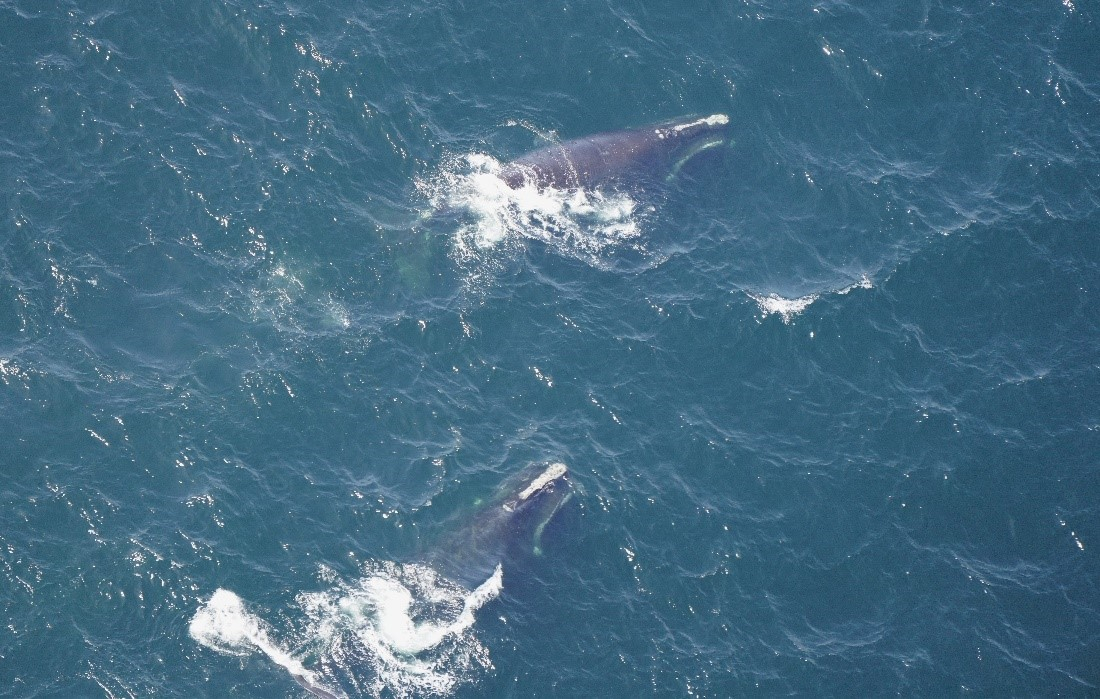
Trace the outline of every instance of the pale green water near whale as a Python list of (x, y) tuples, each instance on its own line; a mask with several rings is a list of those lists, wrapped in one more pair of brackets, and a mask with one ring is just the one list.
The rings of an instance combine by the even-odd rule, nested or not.
[[(0, 0), (0, 169), (5, 197), (0, 259), (0, 695), (18, 697), (304, 697), (289, 668), (348, 696), (1090, 696), (1100, 691), (1100, 456), (1100, 152), (1100, 34), (1095, 3), (704, 3), (414, 4), (200, 2), (177, 6)], [(516, 192), (491, 176), (496, 167), (548, 143), (714, 113), (730, 116), (730, 143), (692, 156), (669, 182), (641, 192), (626, 181), (562, 194)], [(525, 467), (566, 462), (576, 493), (542, 530), (537, 554), (473, 597), (423, 563), (449, 533)], [(237, 620), (244, 644), (202, 645), (190, 628), (208, 605)]]

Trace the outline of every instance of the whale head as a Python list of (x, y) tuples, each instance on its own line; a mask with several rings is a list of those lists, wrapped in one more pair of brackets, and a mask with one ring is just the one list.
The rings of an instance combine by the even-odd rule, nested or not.
[(513, 531), (529, 533), (533, 541), (533, 550), (536, 554), (541, 553), (540, 544), (542, 531), (554, 515), (571, 496), (572, 492), (568, 477), (568, 469), (565, 464), (558, 462), (551, 464), (536, 474), (519, 480), (519, 489), (515, 494), (507, 498), (499, 507), (513, 520)]
[(665, 181), (672, 181), (687, 163), (701, 153), (727, 144), (729, 140), (729, 117), (724, 114), (714, 114), (706, 117), (691, 119), (684, 119), (654, 127), (654, 131), (658, 139), (666, 143), (668, 152), (668, 173)]
[(508, 480), (489, 504), (480, 508), (461, 526), (454, 529), (428, 558), (445, 576), (472, 588), (484, 582), (498, 565), (503, 564), (506, 574), (513, 563), (518, 563), (532, 554), (540, 556), (542, 532), (573, 494), (568, 469), (562, 462), (526, 469), (516, 477)]

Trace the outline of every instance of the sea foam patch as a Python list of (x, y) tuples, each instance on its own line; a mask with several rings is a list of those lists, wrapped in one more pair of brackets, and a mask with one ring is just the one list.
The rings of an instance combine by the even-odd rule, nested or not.
[(455, 261), (476, 279), (499, 263), (501, 256), (526, 241), (541, 241), (563, 256), (575, 258), (597, 267), (604, 266), (616, 254), (625, 250), (646, 254), (640, 240), (642, 223), (647, 212), (628, 192), (595, 188), (558, 189), (553, 187), (539, 187), (532, 183), (517, 187), (510, 187), (501, 176), (503, 164), (489, 155), (471, 153), (446, 159), (437, 173), (416, 185), (429, 204), (424, 217), (433, 217), (444, 211), (454, 216), (452, 251)]
[(492, 667), (487, 650), (473, 633), (477, 610), (501, 593), (503, 577), (500, 567), (473, 592), (447, 579), (428, 566), (384, 561), (365, 564), (362, 576), (353, 582), (335, 582), (329, 590), (299, 593), (296, 600), (300, 613), (291, 630), (281, 633), (248, 609), (242, 599), (230, 590), (219, 589), (197, 611), (188, 627), (191, 637), (205, 647), (224, 654), (240, 656), (262, 653), (316, 697), (356, 695), (404, 697), (448, 695), (461, 685), (475, 681), (481, 671)]
[[(761, 312), (761, 319), (773, 314), (779, 315), (784, 324), (789, 324), (812, 304), (822, 296), (822, 294), (811, 294), (794, 298), (787, 298), (774, 293), (761, 294), (745, 291), (747, 295), (756, 302)], [(865, 275), (857, 281), (840, 289), (828, 293), (840, 295), (845, 295), (856, 289), (867, 289), (874, 288), (870, 278)]]
[(301, 661), (272, 639), (270, 628), (263, 620), (248, 611), (240, 597), (230, 590), (218, 589), (205, 604), (199, 608), (189, 625), (189, 632), (192, 638), (202, 645), (225, 654), (243, 656), (258, 651), (264, 654), (274, 663), (286, 669), (294, 679), (305, 686), (315, 687), (320, 695), (341, 696), (334, 691), (325, 687), (313, 672), (305, 668)]
[(479, 642), (473, 631), (476, 610), (499, 594), (503, 582), (500, 568), (473, 592), (445, 578), (428, 566), (384, 561), (365, 564), (363, 577), (351, 583), (340, 583), (328, 591), (299, 594), (298, 603), (305, 614), (306, 635), (323, 646), (344, 680), (370, 695), (408, 697), (428, 695), (446, 696), (459, 686), (476, 680), (479, 672), (492, 667), (487, 649)]
[(762, 313), (761, 319), (773, 314), (779, 314), (784, 324), (790, 324), (794, 318), (801, 313), (820, 297), (816, 294), (813, 294), (796, 298), (786, 298), (774, 293), (757, 295), (751, 292), (746, 292), (758, 305)]

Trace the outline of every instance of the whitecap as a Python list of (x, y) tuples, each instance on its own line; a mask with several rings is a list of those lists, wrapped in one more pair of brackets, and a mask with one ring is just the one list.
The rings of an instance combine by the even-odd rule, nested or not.
[(476, 612), (489, 601), (497, 597), (502, 589), (502, 573), (499, 565), (493, 575), (472, 592), (442, 576), (427, 565), (387, 562), (367, 562), (362, 577), (350, 584), (338, 584), (328, 591), (299, 594), (298, 604), (306, 615), (306, 635), (308, 642), (326, 648), (331, 662), (348, 674), (355, 674), (371, 695), (403, 696), (448, 695), (459, 686), (476, 680), (481, 670), (491, 668), (488, 652), (473, 632)]

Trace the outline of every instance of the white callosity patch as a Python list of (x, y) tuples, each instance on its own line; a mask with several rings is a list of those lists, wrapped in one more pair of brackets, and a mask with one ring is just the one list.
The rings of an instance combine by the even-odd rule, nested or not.
[(685, 130), (701, 126), (721, 126), (729, 124), (729, 117), (724, 114), (715, 114), (710, 116), (686, 123), (668, 127), (662, 127), (655, 130), (659, 138), (663, 138), (672, 133), (678, 133)]
[(563, 476), (567, 473), (567, 467), (562, 463), (553, 463), (541, 474), (526, 487), (518, 496), (519, 501), (525, 500), (545, 486)]

